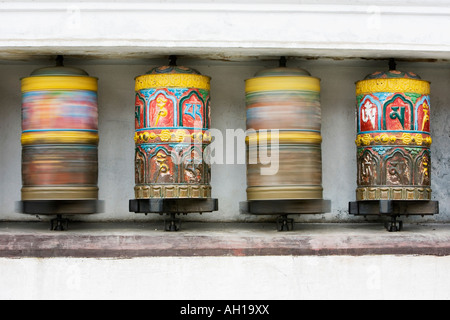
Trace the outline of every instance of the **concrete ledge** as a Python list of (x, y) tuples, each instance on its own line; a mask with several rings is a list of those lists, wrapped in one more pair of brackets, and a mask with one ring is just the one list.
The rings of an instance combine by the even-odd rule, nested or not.
[(450, 25), (448, 1), (442, 0), (419, 1), (347, 0), (338, 3), (325, 0), (299, 2), (294, 0), (272, 1), (197, 1), (192, 2), (178, 1), (163, 2), (157, 1), (87, 1), (71, 0), (62, 2), (50, 1), (9, 1), (0, 3), (0, 56), (12, 59), (32, 54), (68, 54), (104, 56), (142, 56), (168, 54), (206, 55), (220, 59), (232, 56), (277, 56), (282, 55), (352, 57), (407, 57), (441, 59), (450, 59), (450, 41), (441, 30), (448, 30)]
[(50, 231), (47, 222), (0, 222), (0, 257), (14, 258), (27, 257), (69, 257), (116, 258), (186, 256), (280, 256), (284, 255), (309, 256), (348, 255), (352, 256), (371, 255), (424, 255), (445, 256), (450, 255), (450, 224), (430, 224), (424, 225), (406, 224), (402, 232), (388, 233), (380, 223), (343, 224), (296, 224), (295, 229), (289, 232), (277, 232), (273, 223), (183, 223), (183, 230), (176, 232), (164, 232), (160, 223), (113, 223), (71, 222), (67, 231)]

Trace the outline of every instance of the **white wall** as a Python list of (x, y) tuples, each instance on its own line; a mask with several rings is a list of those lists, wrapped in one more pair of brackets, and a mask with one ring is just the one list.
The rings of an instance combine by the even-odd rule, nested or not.
[(450, 257), (406, 256), (327, 256), (323, 257), (307, 256), (274, 256), (266, 257), (156, 257), (125, 259), (92, 259), (64, 258), (39, 259), (33, 258), (11, 259), (0, 258), (1, 273), (0, 278), (0, 299), (117, 299), (162, 300), (251, 300), (267, 299), (284, 300), (297, 299), (301, 300), (316, 299), (395, 299), (406, 300), (437, 299), (449, 299), (450, 276), (448, 272), (450, 265)]
[[(167, 63), (166, 59), (135, 60), (131, 59), (115, 60), (67, 57), (65, 65), (74, 65), (84, 69), (91, 75), (99, 78), (99, 127), (100, 133), (99, 156), (99, 177), (100, 199), (105, 201), (105, 212), (78, 218), (84, 220), (104, 220), (162, 219), (159, 215), (145, 215), (128, 212), (128, 200), (133, 198), (134, 176), (134, 77), (143, 74), (151, 68)], [(355, 200), (356, 177), (355, 118), (355, 81), (362, 80), (364, 76), (377, 70), (386, 70), (387, 60), (348, 59), (344, 60), (320, 59), (315, 60), (291, 59), (287, 65), (303, 67), (321, 79), (323, 183), (325, 199), (331, 200), (332, 212), (321, 215), (298, 217), (298, 221), (362, 221), (362, 217), (348, 216), (348, 202)], [(34, 216), (23, 215), (15, 212), (15, 202), (20, 200), (21, 176), (20, 170), (21, 152), (20, 139), (21, 129), (20, 107), (21, 103), (20, 78), (28, 75), (36, 68), (53, 64), (50, 59), (38, 57), (22, 62), (3, 62), (0, 66), (0, 201), (0, 220), (37, 220)], [(433, 142), (432, 147), (432, 177), (433, 199), (440, 201), (440, 214), (432, 217), (411, 217), (403, 221), (450, 221), (449, 202), (449, 186), (446, 176), (450, 174), (448, 149), (450, 142), (450, 114), (447, 107), (450, 103), (449, 81), (450, 71), (446, 62), (399, 61), (397, 65), (398, 69), (416, 72), (424, 79), (431, 81), (432, 125)], [(207, 59), (191, 59), (180, 57), (178, 64), (196, 68), (203, 74), (211, 76), (212, 127), (222, 130), (239, 128), (245, 129), (245, 105), (244, 80), (251, 77), (259, 70), (277, 65), (276, 56), (271, 60), (254, 59), (242, 61), (223, 61)], [(246, 199), (245, 190), (246, 186), (245, 165), (215, 164), (212, 168), (212, 196), (219, 199), (219, 211), (213, 213), (193, 214), (182, 218), (186, 220), (219, 221), (263, 220), (267, 218), (239, 214), (239, 202)]]

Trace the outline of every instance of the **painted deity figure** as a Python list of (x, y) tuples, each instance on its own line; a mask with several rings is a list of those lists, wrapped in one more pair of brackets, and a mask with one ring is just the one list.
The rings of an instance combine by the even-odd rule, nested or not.
[(419, 172), (419, 183), (423, 185), (430, 185), (430, 174), (429, 170), (430, 158), (427, 153), (424, 153), (421, 160), (419, 167), (418, 174)]

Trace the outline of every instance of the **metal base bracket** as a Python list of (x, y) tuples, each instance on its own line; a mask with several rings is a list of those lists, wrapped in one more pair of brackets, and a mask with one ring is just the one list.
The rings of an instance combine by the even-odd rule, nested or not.
[(104, 201), (100, 200), (24, 200), (17, 202), (17, 211), (21, 213), (35, 215), (56, 215), (57, 217), (51, 220), (51, 230), (60, 231), (68, 230), (68, 219), (62, 218), (62, 215), (92, 214), (103, 212), (104, 205)]
[(400, 231), (403, 229), (403, 223), (401, 220), (397, 220), (397, 216), (393, 215), (392, 215), (390, 221), (385, 223), (385, 227), (387, 231), (391, 232), (395, 232)]
[(417, 200), (368, 200), (366, 201), (359, 201), (349, 202), (349, 214), (366, 216), (371, 215), (390, 216), (391, 220), (385, 223), (386, 229), (391, 232), (400, 231), (403, 229), (403, 222), (396, 219), (402, 215), (406, 216), (413, 215), (422, 215), (420, 216), (439, 214), (439, 201)]
[(293, 219), (286, 218), (288, 214), (320, 214), (332, 211), (331, 210), (331, 200), (315, 199), (293, 199), (283, 200), (256, 200), (240, 202), (240, 211), (242, 214), (265, 215), (277, 215), (277, 231), (288, 231), (293, 230)]
[(42, 215), (73, 214), (91, 214), (98, 213), (103, 211), (103, 200), (25, 200), (18, 202), (18, 211), (25, 214)]
[(280, 231), (289, 231), (293, 230), (294, 226), (293, 221), (294, 223), (294, 219), (286, 217), (288, 216), (286, 215), (281, 215), (277, 217), (277, 230)]
[(151, 198), (149, 199), (133, 199), (129, 200), (129, 211), (131, 212), (148, 214), (147, 213), (167, 214), (171, 217), (165, 220), (165, 231), (180, 231), (181, 220), (174, 217), (177, 214), (200, 213), (218, 211), (218, 199), (206, 198), (207, 199), (197, 198)]
[(51, 230), (56, 231), (64, 231), (68, 229), (68, 224), (69, 220), (64, 218), (63, 219), (61, 215), (57, 215), (57, 217), (51, 220)]
[(179, 231), (181, 227), (181, 220), (177, 218), (175, 218), (175, 213), (171, 213), (170, 216), (170, 218), (164, 220), (164, 230), (167, 231)]

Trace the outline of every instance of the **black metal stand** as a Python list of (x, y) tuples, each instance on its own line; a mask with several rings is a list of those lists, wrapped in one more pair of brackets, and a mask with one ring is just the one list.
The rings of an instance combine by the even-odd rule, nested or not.
[(359, 201), (349, 202), (349, 214), (366, 216), (369, 215), (390, 216), (391, 220), (385, 223), (385, 228), (390, 232), (395, 232), (403, 230), (403, 222), (397, 219), (403, 215), (407, 216), (412, 215), (422, 215), (420, 216), (439, 214), (439, 201), (415, 200), (368, 200), (366, 201)]
[(401, 231), (403, 228), (403, 223), (400, 219), (400, 221), (397, 221), (397, 217), (399, 216), (393, 215), (392, 215), (390, 221), (385, 223), (385, 228), (390, 232), (394, 232)]
[(62, 218), (62, 215), (57, 215), (57, 217), (56, 218), (51, 220), (51, 230), (58, 231), (64, 231), (68, 229), (68, 219)]
[(277, 217), (277, 230), (280, 231), (289, 231), (293, 230), (294, 226), (293, 221), (294, 223), (294, 219), (286, 217), (288, 216), (286, 215), (281, 215)]
[(164, 227), (165, 231), (179, 231), (181, 226), (181, 220), (176, 218), (175, 215), (193, 213), (200, 213), (218, 211), (218, 199), (206, 198), (207, 199), (195, 198), (152, 198), (150, 199), (133, 199), (129, 200), (129, 211), (131, 212), (148, 214), (147, 213), (167, 214), (170, 217), (164, 220)]
[(315, 199), (295, 199), (293, 200), (255, 200), (243, 202), (240, 203), (240, 210), (242, 214), (265, 215), (277, 215), (277, 231), (291, 231), (294, 227), (294, 220), (288, 217), (289, 214), (320, 214), (331, 211), (331, 200)]
[(18, 210), (20, 213), (36, 215), (56, 215), (56, 217), (50, 221), (51, 224), (50, 229), (56, 231), (64, 231), (68, 229), (68, 224), (69, 220), (67, 218), (63, 218), (62, 215), (91, 214), (97, 213), (103, 211), (103, 201), (97, 200), (27, 200), (18, 202)]
[(181, 220), (177, 218), (175, 218), (175, 213), (171, 213), (170, 216), (170, 218), (164, 220), (164, 227), (165, 231), (179, 231), (181, 227)]

